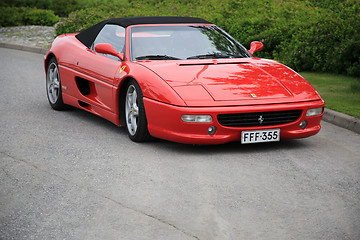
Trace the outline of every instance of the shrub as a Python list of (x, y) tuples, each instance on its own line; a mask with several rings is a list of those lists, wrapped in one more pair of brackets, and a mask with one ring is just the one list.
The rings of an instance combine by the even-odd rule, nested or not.
[(26, 11), (23, 17), (25, 26), (26, 25), (35, 25), (52, 26), (56, 23), (58, 22), (59, 18), (56, 16), (55, 16), (53, 11), (51, 10), (34, 9), (30, 9)]
[(78, 32), (102, 20), (114, 17), (147, 16), (185, 16), (200, 17), (216, 24), (228, 32), (247, 48), (249, 48), (251, 41), (262, 41), (265, 49), (255, 55), (262, 57), (275, 59), (284, 63), (297, 71), (323, 71), (341, 73), (358, 76), (360, 75), (360, 14), (358, 0), (309, 0), (305, 1), (295, 0), (259, 0), (255, 1), (249, 0), (171, 0), (167, 1), (155, 0), (130, 0), (126, 2), (118, 0), (113, 4), (106, 6), (102, 5), (75, 11), (57, 25), (56, 31), (58, 35), (63, 33)]
[(63, 18), (56, 28), (56, 33), (59, 35), (65, 33), (77, 32), (88, 27), (93, 25), (102, 20), (116, 17), (121, 18), (121, 17), (144, 16), (190, 16), (203, 18), (209, 21), (218, 22), (222, 21), (221, 8), (221, 3), (217, 3), (217, 0), (199, 1), (200, 0), (166, 1), (151, 0), (145, 1), (132, 1), (126, 2), (118, 0), (117, 4), (107, 5), (103, 5), (95, 7), (78, 10), (70, 14), (68, 18)]
[(0, 25), (1, 27), (12, 26), (17, 26), (22, 25), (23, 21), (23, 17), (24, 11), (22, 8), (2, 7), (0, 9), (1, 12), (0, 17)]
[(56, 15), (64, 17), (68, 16), (71, 12), (77, 10), (85, 8), (98, 6), (103, 5), (123, 4), (127, 2), (127, 0), (0, 0), (0, 7), (22, 7), (31, 8), (44, 9), (53, 10)]
[(46, 9), (49, 4), (54, 0), (2, 0), (0, 3), (0, 7), (20, 7), (33, 8), (37, 8)]
[[(251, 41), (259, 40), (264, 43), (264, 51), (257, 53), (257, 56), (275, 59), (284, 63), (297, 71), (320, 71), (341, 73), (345, 73), (350, 75), (359, 76), (359, 59), (360, 23), (359, 6), (355, 0), (343, 1), (339, 0), (337, 1), (323, 0), (319, 2), (315, 1), (308, 2), (304, 1), (241, 1), (229, 0), (237, 4), (236, 10), (229, 14), (224, 26), (227, 31), (247, 47), (250, 45)], [(327, 6), (327, 8), (322, 8), (319, 6)]]
[(77, 0), (54, 0), (56, 1), (51, 1), (51, 3), (48, 8), (54, 11), (56, 15), (61, 16), (68, 16), (68, 14), (80, 8), (80, 7), (78, 4)]
[(16, 8), (22, 7), (29, 8), (44, 9), (53, 10), (56, 15), (63, 16), (67, 16), (70, 12), (75, 10), (79, 8), (77, 0), (3, 0), (0, 4), (1, 7), (18, 7)]
[(68, 18), (63, 18), (56, 26), (56, 31), (57, 35), (68, 33), (80, 32), (80, 31), (89, 27), (103, 20), (115, 17), (121, 17), (125, 15), (126, 10), (118, 8), (116, 12), (112, 11), (112, 7), (108, 6), (103, 7), (93, 8), (89, 8), (81, 10), (76, 11), (70, 14)]
[(49, 10), (38, 9), (21, 7), (20, 8), (12, 7), (1, 7), (0, 10), (2, 14), (0, 16), (0, 26), (3, 27), (9, 26), (30, 25), (42, 25), (51, 26), (58, 22), (59, 18), (55, 16), (53, 11)]

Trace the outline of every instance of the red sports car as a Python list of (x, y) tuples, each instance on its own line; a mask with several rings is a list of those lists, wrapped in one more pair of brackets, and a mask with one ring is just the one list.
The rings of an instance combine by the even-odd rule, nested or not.
[(182, 143), (197, 144), (216, 144), (237, 141), (245, 144), (250, 143), (278, 141), (283, 138), (299, 138), (308, 137), (319, 132), (324, 108), (324, 101), (311, 85), (297, 73), (278, 62), (252, 57), (253, 53), (262, 49), (263, 45), (259, 42), (252, 42), (249, 51), (228, 34), (215, 25), (202, 19), (183, 17), (131, 17), (105, 20), (77, 34), (67, 34), (56, 37), (45, 56), (46, 82), (47, 95), (51, 107), (59, 111), (70, 105), (86, 110), (107, 119), (119, 126), (126, 126), (131, 140), (138, 142), (147, 140), (154, 137)]

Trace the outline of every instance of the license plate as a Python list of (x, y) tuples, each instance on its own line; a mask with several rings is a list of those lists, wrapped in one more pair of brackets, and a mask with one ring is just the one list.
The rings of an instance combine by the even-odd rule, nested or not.
[(241, 136), (241, 143), (243, 144), (254, 143), (269, 142), (280, 141), (280, 129), (270, 129), (268, 130), (262, 130), (246, 131), (242, 131)]

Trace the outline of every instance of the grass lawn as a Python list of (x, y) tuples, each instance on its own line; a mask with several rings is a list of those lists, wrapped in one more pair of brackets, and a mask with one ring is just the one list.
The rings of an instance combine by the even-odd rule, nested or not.
[(320, 94), (325, 101), (325, 106), (330, 109), (344, 113), (355, 117), (360, 118), (360, 82), (358, 78), (341, 75), (325, 73), (317, 73), (303, 72), (299, 75), (301, 75), (309, 82), (313, 85), (313, 86)]

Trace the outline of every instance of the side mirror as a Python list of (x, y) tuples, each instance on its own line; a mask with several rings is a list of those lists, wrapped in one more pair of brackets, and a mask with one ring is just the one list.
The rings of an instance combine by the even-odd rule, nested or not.
[(255, 41), (253, 42), (251, 42), (250, 48), (251, 49), (247, 51), (252, 55), (256, 52), (262, 50), (263, 48), (263, 44), (261, 42)]
[(124, 60), (124, 53), (120, 53), (115, 50), (111, 44), (105, 43), (100, 43), (95, 45), (95, 51), (99, 53), (112, 55), (113, 56), (117, 57), (121, 60)]

